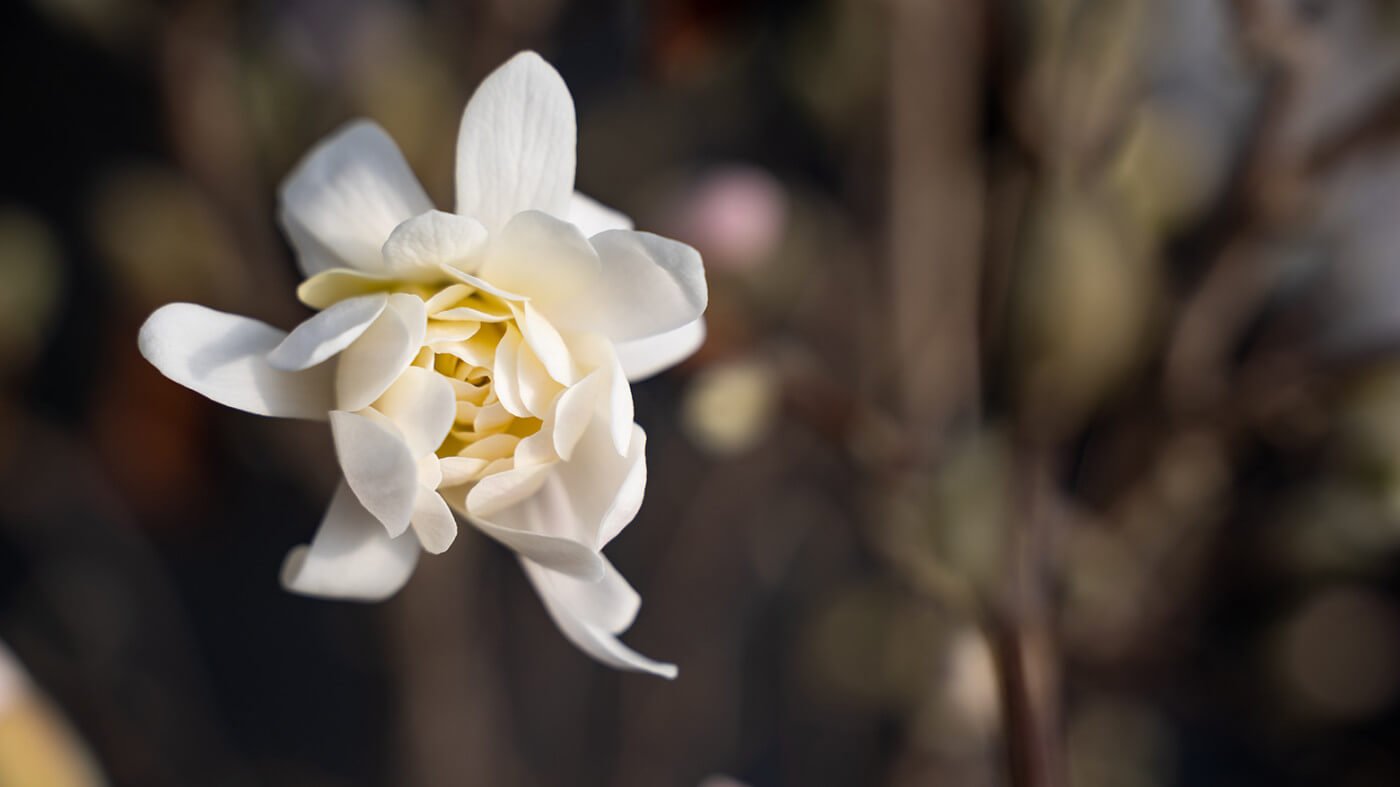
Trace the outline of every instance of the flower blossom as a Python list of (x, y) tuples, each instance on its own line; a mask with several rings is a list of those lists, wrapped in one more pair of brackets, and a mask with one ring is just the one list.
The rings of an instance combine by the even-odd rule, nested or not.
[(455, 213), (436, 211), (390, 137), (373, 122), (353, 122), (314, 148), (280, 189), (280, 216), (305, 278), (296, 295), (317, 313), (287, 334), (260, 322), (190, 304), (170, 304), (156, 311), (140, 330), (140, 350), (165, 376), (215, 401), (257, 415), (328, 420), (343, 479), (312, 542), (290, 550), (281, 579), (291, 592), (325, 597), (378, 601), (406, 583), (422, 551), (441, 554), (457, 537), (457, 515), (513, 551), (563, 634), (606, 665), (674, 677), (676, 667), (648, 659), (617, 641), (638, 612), (640, 597), (600, 552), (638, 512), (646, 483), (645, 434), (634, 422), (630, 383), (687, 358), (703, 340), (707, 291), (700, 255), (682, 243), (632, 229), (630, 219), (574, 191), (576, 124), (571, 95), (557, 71), (528, 51), (513, 58), (484, 81), (464, 111), (457, 148)]

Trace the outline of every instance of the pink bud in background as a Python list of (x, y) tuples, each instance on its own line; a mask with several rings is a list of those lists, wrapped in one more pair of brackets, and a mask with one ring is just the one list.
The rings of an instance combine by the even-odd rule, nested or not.
[(752, 269), (768, 260), (786, 232), (788, 212), (788, 197), (780, 182), (764, 169), (747, 165), (731, 164), (714, 168), (702, 176), (680, 199), (676, 217), (677, 235), (698, 248), (718, 268), (737, 270)]

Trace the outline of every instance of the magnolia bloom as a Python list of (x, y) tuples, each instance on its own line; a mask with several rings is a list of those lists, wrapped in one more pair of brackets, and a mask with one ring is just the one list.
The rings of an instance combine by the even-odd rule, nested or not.
[(140, 351), (167, 377), (225, 405), (261, 415), (328, 420), (344, 478), (312, 543), (291, 550), (281, 580), (293, 593), (375, 601), (395, 593), (408, 579), (422, 551), (442, 553), (457, 537), (457, 515), (517, 553), (524, 570), (566, 638), (605, 664), (673, 677), (676, 667), (646, 659), (616, 640), (636, 616), (641, 599), (600, 551), (634, 518), (646, 483), (645, 434), (634, 422), (629, 383), (690, 356), (701, 342), (707, 293), (700, 256), (687, 245), (631, 229), (631, 220), (573, 191), (576, 133), (573, 100), (559, 75), (537, 55), (524, 52), (487, 77), (465, 109), (458, 141), (455, 213), (436, 211), (390, 138), (374, 123), (355, 122), (323, 142), (290, 174), (281, 191), (281, 218), (306, 278), (296, 294), (318, 312), (288, 334), (253, 320), (187, 304), (170, 304), (151, 315), (140, 332)]

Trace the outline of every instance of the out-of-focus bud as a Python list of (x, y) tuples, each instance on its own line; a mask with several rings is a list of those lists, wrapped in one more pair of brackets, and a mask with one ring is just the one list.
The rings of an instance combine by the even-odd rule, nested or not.
[(1123, 221), (1120, 213), (1102, 201), (1069, 192), (1059, 191), (1045, 196), (1030, 221), (1026, 250), (1013, 303), (1014, 337), (1013, 355), (1021, 415), (1032, 428), (1042, 433), (1056, 434), (1073, 427), (1123, 379), (1137, 362), (1150, 322), (1156, 291), (1155, 266), (1130, 222)]
[(733, 455), (751, 450), (764, 440), (774, 423), (781, 395), (781, 383), (771, 366), (756, 357), (716, 364), (700, 371), (688, 387), (682, 407), (682, 424), (692, 441), (704, 450), (717, 455)]
[(714, 169), (703, 176), (683, 198), (677, 212), (677, 235), (701, 251), (710, 267), (719, 270), (746, 270), (762, 264), (771, 257), (786, 231), (788, 214), (788, 197), (782, 185), (768, 172), (757, 167), (742, 165), (729, 165)]
[(27, 364), (39, 350), (50, 321), (61, 283), (61, 259), (57, 241), (45, 223), (35, 216), (18, 208), (0, 208), (0, 373)]
[(1128, 137), (1119, 149), (1110, 173), (1112, 191), (1120, 194), (1133, 220), (1145, 231), (1158, 236), (1169, 233), (1196, 214), (1211, 197), (1215, 179), (1212, 163), (1198, 152), (1204, 145), (1201, 139), (1205, 132), (1193, 123), (1191, 116), (1172, 112), (1168, 104), (1146, 105), (1135, 114)]
[(1354, 720), (1367, 718), (1392, 706), (1400, 686), (1400, 616), (1390, 601), (1364, 588), (1332, 588), (1315, 593), (1284, 626), (1276, 642), (1275, 657), (1280, 677), (1295, 698), (1302, 713), (1328, 720)]

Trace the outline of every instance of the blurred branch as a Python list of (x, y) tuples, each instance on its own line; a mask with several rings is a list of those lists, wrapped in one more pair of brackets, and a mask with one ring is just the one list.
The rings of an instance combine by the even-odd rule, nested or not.
[(979, 144), (985, 17), (981, 3), (942, 3), (925, 0), (892, 0), (890, 7), (890, 212), (889, 235), (891, 298), (899, 408), (922, 450), (932, 454), (953, 419), (974, 414), (979, 390), (977, 312), (983, 214), (983, 155)]

